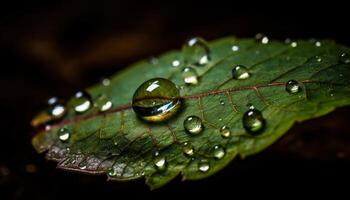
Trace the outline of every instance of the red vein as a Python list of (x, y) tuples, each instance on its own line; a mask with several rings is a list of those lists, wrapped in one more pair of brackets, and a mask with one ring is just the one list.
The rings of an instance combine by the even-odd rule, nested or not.
[[(252, 90), (256, 91), (258, 87), (259, 88), (269, 87), (280, 86), (284, 86), (286, 82), (274, 82), (272, 83), (264, 84), (252, 86), (244, 86), (240, 87), (223, 89), (217, 90), (213, 90), (200, 93), (192, 95), (182, 96), (178, 98), (185, 100), (199, 99), (203, 97), (214, 95), (237, 92), (239, 91)], [(71, 118), (65, 119), (58, 123), (52, 125), (52, 127), (57, 127), (69, 124), (78, 122), (83, 120), (87, 120), (92, 118), (109, 114), (114, 113), (121, 112), (132, 108), (132, 107), (131, 103), (128, 104), (119, 106), (112, 109), (103, 113), (97, 112), (99, 113), (94, 113), (89, 115), (81, 116), (76, 116)], [(303, 80), (305, 81), (300, 81), (305, 84), (310, 83), (320, 83), (319, 81), (307, 80)]]

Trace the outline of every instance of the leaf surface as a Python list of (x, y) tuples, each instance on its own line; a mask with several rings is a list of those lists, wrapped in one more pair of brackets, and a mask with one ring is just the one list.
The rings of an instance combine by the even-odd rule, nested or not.
[[(209, 42), (210, 56), (211, 60), (207, 65), (195, 68), (199, 76), (198, 85), (185, 85), (181, 74), (184, 64), (184, 53), (180, 51), (172, 51), (164, 54), (152, 62), (142, 60), (111, 77), (109, 86), (98, 84), (86, 90), (95, 100), (100, 95), (106, 95), (113, 104), (112, 109), (102, 113), (97, 107), (93, 107), (86, 112), (79, 115), (74, 112), (72, 100), (68, 101), (66, 106), (68, 111), (62, 120), (54, 122), (49, 130), (39, 130), (32, 140), (34, 148), (39, 152), (46, 152), (47, 159), (58, 161), (58, 168), (94, 174), (109, 174), (108, 178), (114, 180), (129, 180), (145, 177), (147, 184), (153, 189), (162, 186), (180, 174), (187, 180), (201, 179), (216, 173), (238, 156), (245, 157), (260, 152), (278, 139), (295, 123), (327, 114), (338, 107), (350, 104), (350, 64), (340, 60), (340, 55), (345, 52), (350, 53), (350, 49), (330, 41), (320, 41), (321, 46), (309, 41), (297, 41), (296, 48), (283, 42), (272, 41), (267, 44), (258, 43), (251, 39), (238, 39), (229, 37)], [(176, 116), (165, 122), (156, 124), (144, 122), (137, 117), (131, 107), (132, 95), (141, 83), (155, 77), (167, 78), (176, 84), (181, 88), (182, 109)], [(247, 133), (242, 124), (242, 116), (248, 109), (247, 104), (252, 104), (257, 109), (261, 111), (266, 122), (266, 127), (260, 135), (254, 136)], [(196, 136), (189, 134), (184, 130), (183, 121), (190, 115), (195, 115), (203, 119), (204, 131)], [(246, 65), (251, 75), (247, 80), (233, 80), (231, 71), (235, 65)], [(297, 94), (286, 93), (285, 85), (288, 80), (296, 80), (301, 83), (302, 91)], [(72, 134), (67, 142), (59, 141), (57, 134), (58, 130), (64, 127)], [(159, 170), (155, 165), (157, 158), (165, 158), (165, 170)], [(231, 133), (227, 138), (221, 137), (220, 128), (224, 126), (228, 127)], [(224, 156), (219, 159), (215, 158), (215, 145), (224, 150)], [(184, 148), (193, 147), (194, 155), (189, 157), (184, 154)], [(204, 160), (209, 169), (205, 172), (199, 170)], [(174, 60), (180, 61), (180, 66), (176, 67), (171, 65)], [(239, 46), (239, 51), (233, 51), (232, 46)], [(155, 152), (159, 152), (159, 157), (155, 157)], [(184, 147), (184, 142), (189, 145)]]

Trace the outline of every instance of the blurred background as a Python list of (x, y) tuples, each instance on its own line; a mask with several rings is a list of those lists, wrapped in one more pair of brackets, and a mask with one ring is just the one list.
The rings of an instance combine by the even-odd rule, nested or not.
[(145, 197), (160, 198), (167, 198), (168, 193), (179, 198), (194, 194), (199, 198), (210, 194), (231, 196), (256, 194), (267, 195), (282, 192), (286, 195), (307, 192), (311, 194), (319, 194), (331, 192), (335, 195), (346, 191), (346, 183), (350, 177), (350, 148), (349, 107), (341, 108), (326, 116), (297, 125), (287, 134), (269, 149), (257, 155), (244, 160), (236, 159), (235, 162), (213, 177), (195, 182), (181, 182), (180, 177), (163, 188), (152, 192), (144, 185), (143, 180), (125, 183), (115, 182), (106, 182), (104, 176), (95, 177), (56, 170), (55, 163), (45, 161), (44, 156), (36, 154), (30, 143), (32, 129), (29, 123), (34, 114), (45, 107), (46, 100), (53, 95), (68, 98), (76, 91), (95, 83), (140, 59), (146, 59), (168, 50), (180, 48), (184, 41), (193, 36), (201, 36), (209, 40), (225, 36), (252, 37), (259, 32), (263, 32), (272, 39), (299, 38), (326, 38), (350, 46), (349, 16), (347, 6), (335, 1), (322, 3), (316, 2), (285, 1), (278, 3), (233, 1), (229, 3), (217, 1), (206, 2), (172, 1), (97, 1), (91, 2), (82, 0), (64, 1), (20, 1), (2, 2), (0, 8), (0, 46), (1, 70), (0, 77), (1, 105), (0, 169), (0, 199), (55, 199), (74, 198), (78, 199), (121, 198), (125, 195), (133, 196), (141, 194)]

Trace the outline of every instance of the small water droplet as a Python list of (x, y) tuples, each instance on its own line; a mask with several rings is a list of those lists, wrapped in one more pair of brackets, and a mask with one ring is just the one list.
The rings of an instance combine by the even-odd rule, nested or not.
[(107, 176), (111, 177), (115, 177), (117, 175), (117, 171), (113, 168), (110, 168), (107, 172)]
[(298, 47), (296, 46), (298, 45), (296, 41), (294, 41), (290, 43), (290, 46), (294, 48), (294, 47)]
[(172, 65), (173, 67), (177, 67), (180, 66), (180, 61), (178, 60), (174, 60), (173, 62), (172, 60)]
[(232, 51), (238, 51), (239, 50), (239, 46), (237, 45), (233, 45), (232, 47)]
[(140, 117), (146, 121), (153, 122), (159, 122), (167, 120), (177, 112), (181, 106), (181, 102), (179, 98), (179, 90), (175, 84), (170, 81), (166, 79), (160, 78), (153, 78), (141, 84), (134, 94), (132, 103), (132, 107), (135, 113)]
[(223, 105), (225, 105), (225, 102), (222, 100), (220, 100), (220, 104)]
[(210, 51), (208, 46), (206, 42), (203, 38), (196, 37), (187, 41), (183, 46), (182, 50), (185, 56), (185, 62), (190, 65), (193, 64), (198, 66), (202, 66), (207, 64), (210, 60)]
[(83, 113), (90, 109), (92, 102), (91, 97), (87, 92), (83, 91), (80, 91), (76, 93), (73, 100), (74, 110), (78, 113)]
[(183, 145), (182, 149), (185, 155), (188, 156), (193, 156), (194, 154), (194, 148), (189, 143), (185, 142)]
[(286, 38), (284, 42), (287, 44), (290, 44), (291, 43), (291, 39), (290, 38)]
[(49, 125), (45, 125), (45, 131), (50, 131), (52, 127)]
[(157, 150), (154, 155), (155, 159), (154, 157), (154, 164), (157, 169), (158, 170), (162, 171), (166, 169), (167, 162), (166, 161), (165, 157), (160, 156), (159, 152)]
[(225, 155), (226, 153), (225, 148), (220, 145), (216, 145), (215, 147), (214, 145), (213, 156), (217, 159), (222, 159)]
[(262, 33), (257, 33), (259, 34), (256, 34), (255, 38), (258, 43), (267, 44), (269, 43), (269, 39), (266, 35)]
[(242, 121), (243, 122), (243, 126), (249, 134), (256, 135), (260, 133), (262, 133), (261, 132), (265, 126), (265, 121), (261, 112), (258, 110), (254, 108), (255, 109), (250, 109), (245, 113), (244, 113)]
[(103, 112), (108, 110), (111, 109), (113, 104), (112, 103), (107, 97), (106, 95), (99, 95), (94, 102), (94, 105), (99, 108), (100, 111)]
[(191, 67), (185, 67), (182, 71), (182, 76), (185, 83), (191, 85), (196, 85), (198, 82), (198, 76), (195, 70)]
[(341, 54), (339, 60), (340, 58), (340, 62), (347, 64), (350, 63), (350, 54), (344, 52), (342, 53)]
[(157, 65), (159, 62), (158, 58), (152, 56), (149, 60), (150, 63), (154, 65)]
[(49, 110), (48, 108), (48, 113), (56, 119), (61, 118), (66, 112), (65, 106), (59, 101), (57, 97), (52, 97), (48, 100)]
[(70, 131), (68, 129), (64, 128), (60, 128), (58, 131), (58, 135), (59, 139), (63, 142), (68, 141), (68, 140), (70, 137)]
[(319, 41), (316, 41), (315, 44), (316, 47), (321, 47), (322, 45), (323, 44)]
[(246, 67), (242, 65), (239, 65), (235, 66), (232, 70), (232, 78), (235, 79), (241, 80), (246, 79), (250, 77), (250, 73), (248, 71), (247, 67)]
[(78, 166), (80, 168), (78, 169), (85, 170), (87, 167), (87, 161), (85, 160), (81, 162), (80, 162)]
[(231, 133), (230, 128), (226, 126), (222, 126), (220, 129), (220, 133), (222, 137), (226, 138), (230, 137)]
[(291, 80), (287, 81), (285, 88), (287, 92), (291, 94), (295, 94), (301, 91), (302, 88), (299, 82), (295, 80)]
[(315, 56), (317, 62), (322, 62), (322, 58), (319, 56)]
[(109, 86), (110, 84), (110, 80), (108, 78), (104, 78), (102, 81), (102, 85), (105, 86)]
[(206, 172), (210, 169), (210, 165), (208, 160), (204, 159), (203, 159), (199, 161), (198, 164), (198, 170), (202, 172)]
[(202, 132), (203, 128), (202, 120), (199, 117), (195, 116), (188, 116), (184, 121), (183, 125), (185, 129), (188, 133), (190, 133), (194, 135), (198, 134)]

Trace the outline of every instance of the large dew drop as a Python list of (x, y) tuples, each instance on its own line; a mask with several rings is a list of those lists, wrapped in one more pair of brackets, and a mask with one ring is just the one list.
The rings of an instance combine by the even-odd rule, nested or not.
[(185, 57), (185, 60), (186, 64), (191, 65), (202, 66), (207, 64), (210, 60), (210, 51), (208, 46), (205, 40), (201, 38), (197, 37), (196, 37), (187, 41), (183, 46), (182, 50)]
[(265, 126), (265, 120), (261, 112), (253, 107), (251, 107), (243, 116), (243, 126), (246, 130), (246, 131), (252, 135), (257, 135), (261, 133)]
[(138, 89), (135, 91), (132, 102), (132, 107), (136, 114), (142, 119), (149, 122), (161, 122), (167, 120), (175, 114), (179, 109), (181, 105), (181, 102), (179, 98), (179, 91), (176, 85), (170, 81), (166, 79), (162, 78), (155, 78), (147, 81), (140, 85)]
[(94, 99), (94, 104), (97, 108), (98, 106), (99, 111), (103, 112), (107, 111), (111, 109), (113, 105), (111, 101), (108, 99), (106, 95), (100, 95), (100, 97), (99, 95), (95, 101)]
[(239, 65), (235, 66), (232, 70), (232, 78), (235, 79), (241, 80), (246, 79), (250, 77), (250, 75), (248, 71), (247, 67), (246, 67), (242, 65)]
[(202, 132), (203, 128), (202, 120), (199, 117), (195, 116), (190, 116), (185, 119), (183, 124), (184, 128), (187, 132), (191, 134), (196, 135)]
[(78, 114), (83, 113), (90, 109), (92, 105), (91, 95), (84, 91), (80, 91), (76, 93), (74, 97), (73, 102), (75, 112), (80, 113)]

